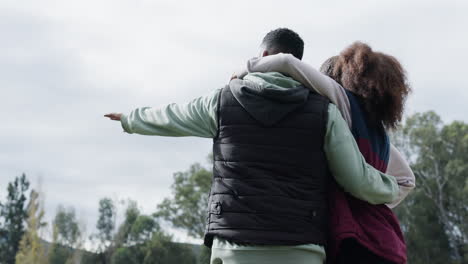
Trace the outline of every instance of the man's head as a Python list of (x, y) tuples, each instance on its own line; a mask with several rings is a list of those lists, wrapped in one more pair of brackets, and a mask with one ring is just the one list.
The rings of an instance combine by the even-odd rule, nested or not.
[(261, 46), (262, 50), (260, 55), (262, 57), (279, 53), (288, 53), (299, 59), (303, 58), (304, 43), (300, 36), (295, 32), (289, 29), (285, 28), (278, 28), (267, 33), (262, 42)]

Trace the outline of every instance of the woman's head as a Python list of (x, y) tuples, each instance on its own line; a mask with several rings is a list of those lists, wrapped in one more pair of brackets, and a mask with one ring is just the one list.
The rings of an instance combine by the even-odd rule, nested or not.
[(395, 128), (402, 119), (404, 104), (408, 94), (411, 90), (407, 81), (406, 72), (395, 57), (379, 52), (375, 52), (366, 44), (360, 42), (356, 42), (351, 45), (341, 52), (339, 56), (335, 56), (327, 60), (322, 66), (320, 70), (338, 82), (345, 88), (353, 92), (362, 98), (364, 106), (370, 118), (374, 121), (382, 122), (386, 128)]

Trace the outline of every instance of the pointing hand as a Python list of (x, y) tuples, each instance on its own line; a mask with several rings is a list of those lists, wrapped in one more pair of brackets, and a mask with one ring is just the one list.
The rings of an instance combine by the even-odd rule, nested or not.
[(121, 119), (122, 113), (110, 113), (103, 116), (110, 118), (111, 120), (120, 121)]

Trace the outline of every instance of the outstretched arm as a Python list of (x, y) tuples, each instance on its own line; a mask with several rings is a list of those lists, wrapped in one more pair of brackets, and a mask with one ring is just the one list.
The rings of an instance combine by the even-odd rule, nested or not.
[(377, 170), (366, 162), (360, 151), (354, 138), (346, 123), (338, 111), (335, 105), (330, 104), (326, 135), (324, 149), (328, 160), (329, 168), (337, 183), (344, 188), (344, 190), (359, 199), (364, 200), (372, 204), (379, 204), (390, 203), (398, 198), (399, 190), (398, 185), (395, 177), (383, 173)]
[(125, 132), (146, 135), (171, 136), (173, 137), (192, 136), (211, 138), (215, 137), (217, 132), (217, 115), (216, 117), (217, 106), (220, 89), (218, 89), (206, 96), (199, 97), (185, 104), (171, 104), (161, 107), (146, 107), (138, 108), (132, 111), (127, 115), (115, 113), (104, 115), (113, 120), (120, 120), (122, 126)]

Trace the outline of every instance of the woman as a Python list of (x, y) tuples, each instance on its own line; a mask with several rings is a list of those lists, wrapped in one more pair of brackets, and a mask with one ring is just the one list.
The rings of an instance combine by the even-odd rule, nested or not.
[(326, 75), (322, 74), (309, 65), (287, 54), (279, 54), (250, 60), (247, 68), (248, 72), (280, 72), (290, 76), (309, 88), (329, 98), (340, 110), (351, 129), (361, 151), (367, 162), (376, 168), (396, 177), (400, 187), (400, 198), (391, 204), (374, 206), (347, 195), (336, 185), (332, 184), (330, 191), (330, 241), (328, 247), (328, 262), (333, 263), (406, 263), (406, 247), (396, 217), (390, 209), (402, 201), (415, 185), (414, 176), (408, 165), (394, 146), (390, 145), (386, 129), (395, 129), (402, 117), (404, 102), (410, 91), (403, 68), (394, 57), (378, 52), (374, 52), (368, 45), (357, 42), (347, 48), (338, 56), (331, 58), (325, 62), (321, 69)]

